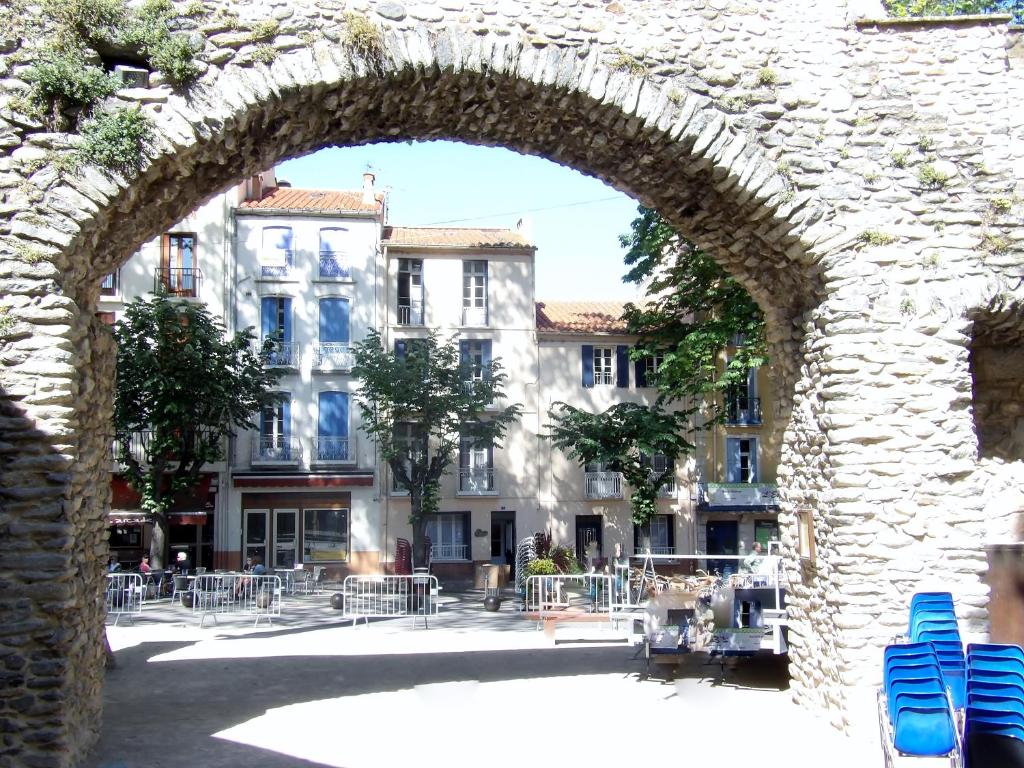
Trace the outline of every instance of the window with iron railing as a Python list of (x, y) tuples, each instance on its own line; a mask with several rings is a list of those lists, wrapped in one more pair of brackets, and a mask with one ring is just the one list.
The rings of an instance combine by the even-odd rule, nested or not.
[(348, 245), (348, 230), (340, 227), (325, 227), (320, 229), (319, 238), (320, 243), (319, 256), (319, 277), (326, 278), (348, 279), (350, 275), (349, 262), (346, 249)]
[(614, 383), (614, 371), (613, 367), (614, 351), (612, 347), (600, 347), (594, 346), (594, 385), (599, 386), (605, 385), (609, 386)]
[(100, 294), (103, 296), (116, 296), (120, 294), (119, 275), (119, 270), (115, 270), (103, 278), (100, 284)]
[(674, 515), (662, 514), (654, 517), (642, 526), (634, 526), (634, 554), (641, 554), (648, 553), (656, 555), (664, 555), (675, 554), (674, 547)]
[(462, 324), (468, 326), (486, 326), (488, 322), (488, 265), (486, 260), (468, 260), (463, 262), (463, 309)]
[(195, 249), (196, 243), (194, 234), (178, 233), (168, 233), (163, 236), (161, 248), (161, 264), (155, 274), (154, 292), (181, 297), (199, 297), (202, 274), (196, 263)]
[(269, 226), (263, 228), (262, 237), (262, 246), (259, 257), (262, 278), (284, 278), (290, 276), (294, 267), (293, 233), (291, 227), (279, 226)]
[(423, 261), (419, 259), (399, 259), (399, 266), (397, 292), (397, 324), (402, 325), (424, 325), (423, 313), (424, 301)]

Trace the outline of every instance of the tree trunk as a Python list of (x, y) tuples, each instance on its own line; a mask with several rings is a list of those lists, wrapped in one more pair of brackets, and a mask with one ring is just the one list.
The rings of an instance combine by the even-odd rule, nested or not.
[(154, 517), (151, 541), (150, 546), (150, 566), (155, 570), (163, 570), (167, 564), (167, 552), (169, 544), (169, 528), (167, 517), (162, 514), (156, 514)]
[(426, 544), (426, 522), (422, 510), (422, 494), (417, 490), (410, 490), (410, 520), (412, 525), (413, 541), (413, 567), (426, 567), (428, 562), (428, 554)]

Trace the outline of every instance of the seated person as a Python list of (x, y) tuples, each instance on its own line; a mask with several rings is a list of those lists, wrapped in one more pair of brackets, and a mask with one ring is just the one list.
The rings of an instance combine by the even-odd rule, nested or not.
[(139, 565), (139, 572), (143, 574), (149, 574), (152, 570), (150, 565), (149, 558), (149, 554), (144, 554), (141, 561)]
[(178, 575), (187, 576), (190, 569), (190, 565), (187, 553), (182, 551), (177, 554), (174, 570)]

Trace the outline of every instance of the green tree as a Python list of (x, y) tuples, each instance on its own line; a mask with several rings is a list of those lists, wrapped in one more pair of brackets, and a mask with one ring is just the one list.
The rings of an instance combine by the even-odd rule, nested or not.
[(387, 462), (397, 485), (409, 492), (414, 558), (419, 564), (427, 561), (425, 537), (428, 516), (438, 511), (440, 480), (456, 457), (463, 439), (496, 447), (510, 424), (519, 418), (523, 409), (517, 403), (498, 408), (495, 404), (506, 399), (504, 388), (507, 378), (498, 359), (476, 370), (460, 359), (460, 349), (454, 338), (443, 342), (433, 330), (426, 338), (399, 341), (395, 350), (386, 350), (378, 333), (372, 330), (364, 342), (355, 343), (353, 375), (361, 384), (356, 397), (362, 412), (361, 429), (376, 441), (382, 458)]
[(883, 0), (883, 6), (890, 15), (896, 17), (942, 16), (972, 14), (983, 14), (1003, 11), (1008, 12), (1013, 3), (1006, 0)]
[[(709, 256), (673, 230), (656, 211), (641, 207), (629, 233), (619, 239), (626, 250), (625, 263), (631, 267), (624, 280), (646, 286), (647, 301), (642, 304), (627, 303), (623, 313), (629, 332), (638, 336), (638, 342), (631, 353), (635, 360), (657, 356), (660, 362), (654, 376), (662, 402), (699, 397), (743, 385), (750, 369), (767, 362), (763, 313), (745, 289)], [(719, 356), (740, 337), (742, 341), (724, 367), (719, 365)]]
[(150, 554), (154, 567), (163, 567), (167, 550), (167, 513), (175, 497), (196, 487), (203, 465), (223, 460), (225, 439), (239, 429), (254, 428), (253, 417), (262, 406), (276, 400), (271, 390), (280, 374), (265, 368), (254, 347), (253, 329), (247, 329), (226, 340), (223, 326), (202, 306), (157, 295), (147, 300), (137, 298), (129, 303), (113, 331), (118, 346), (114, 414), (116, 447), (127, 481), (141, 497), (141, 508), (155, 518)]
[[(555, 446), (564, 450), (582, 465), (595, 462), (604, 463), (611, 471), (620, 472), (631, 487), (630, 503), (633, 522), (639, 526), (646, 524), (656, 515), (658, 492), (673, 478), (674, 462), (681, 456), (689, 454), (695, 446), (686, 439), (692, 410), (666, 412), (657, 405), (651, 406), (635, 403), (619, 403), (598, 414), (589, 413), (560, 401), (549, 408), (549, 437)], [(659, 473), (652, 469), (651, 459), (656, 453), (668, 458), (668, 467)]]

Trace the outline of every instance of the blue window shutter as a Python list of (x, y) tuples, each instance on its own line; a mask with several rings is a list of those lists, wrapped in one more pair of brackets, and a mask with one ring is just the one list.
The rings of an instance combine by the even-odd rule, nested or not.
[(263, 297), (261, 300), (261, 340), (274, 337), (276, 329), (277, 305), (277, 297)]
[(674, 526), (675, 517), (671, 515), (666, 515), (667, 533), (667, 544), (669, 547), (674, 549), (675, 545), (675, 524)]
[(465, 340), (460, 340), (459, 344), (460, 352), (460, 366), (469, 368), (469, 341)]
[(582, 386), (585, 388), (592, 388), (594, 385), (594, 349), (593, 345), (582, 345)]
[(482, 342), (482, 359), (483, 375), (485, 379), (489, 381), (491, 377), (490, 369), (492, 361), (492, 340), (486, 340)]
[(396, 358), (403, 359), (406, 357), (407, 349), (407, 343), (405, 339), (400, 339), (394, 341), (394, 351)]
[(282, 341), (287, 342), (291, 342), (293, 338), (292, 333), (292, 300), (288, 298), (281, 299), (282, 305), (283, 322), (282, 335)]
[(287, 395), (281, 405), (282, 413), (283, 429), (282, 434), (286, 436), (290, 435), (290, 410), (291, 404), (290, 395)]
[(726, 481), (732, 483), (741, 482), (740, 475), (740, 438), (726, 438)]
[(646, 388), (648, 385), (646, 377), (648, 358), (643, 358), (635, 361), (634, 369), (635, 377), (635, 383), (637, 388)]
[(616, 350), (616, 386), (620, 388), (629, 388), (628, 345), (617, 345)]
[(319, 306), (319, 341), (324, 342), (345, 343), (349, 342), (349, 303), (347, 299), (338, 298), (320, 299)]
[(318, 436), (323, 437), (342, 437), (348, 435), (348, 394), (344, 392), (332, 391), (320, 392), (319, 399)]
[(750, 460), (750, 475), (749, 482), (758, 482), (757, 448), (757, 440), (749, 440)]

